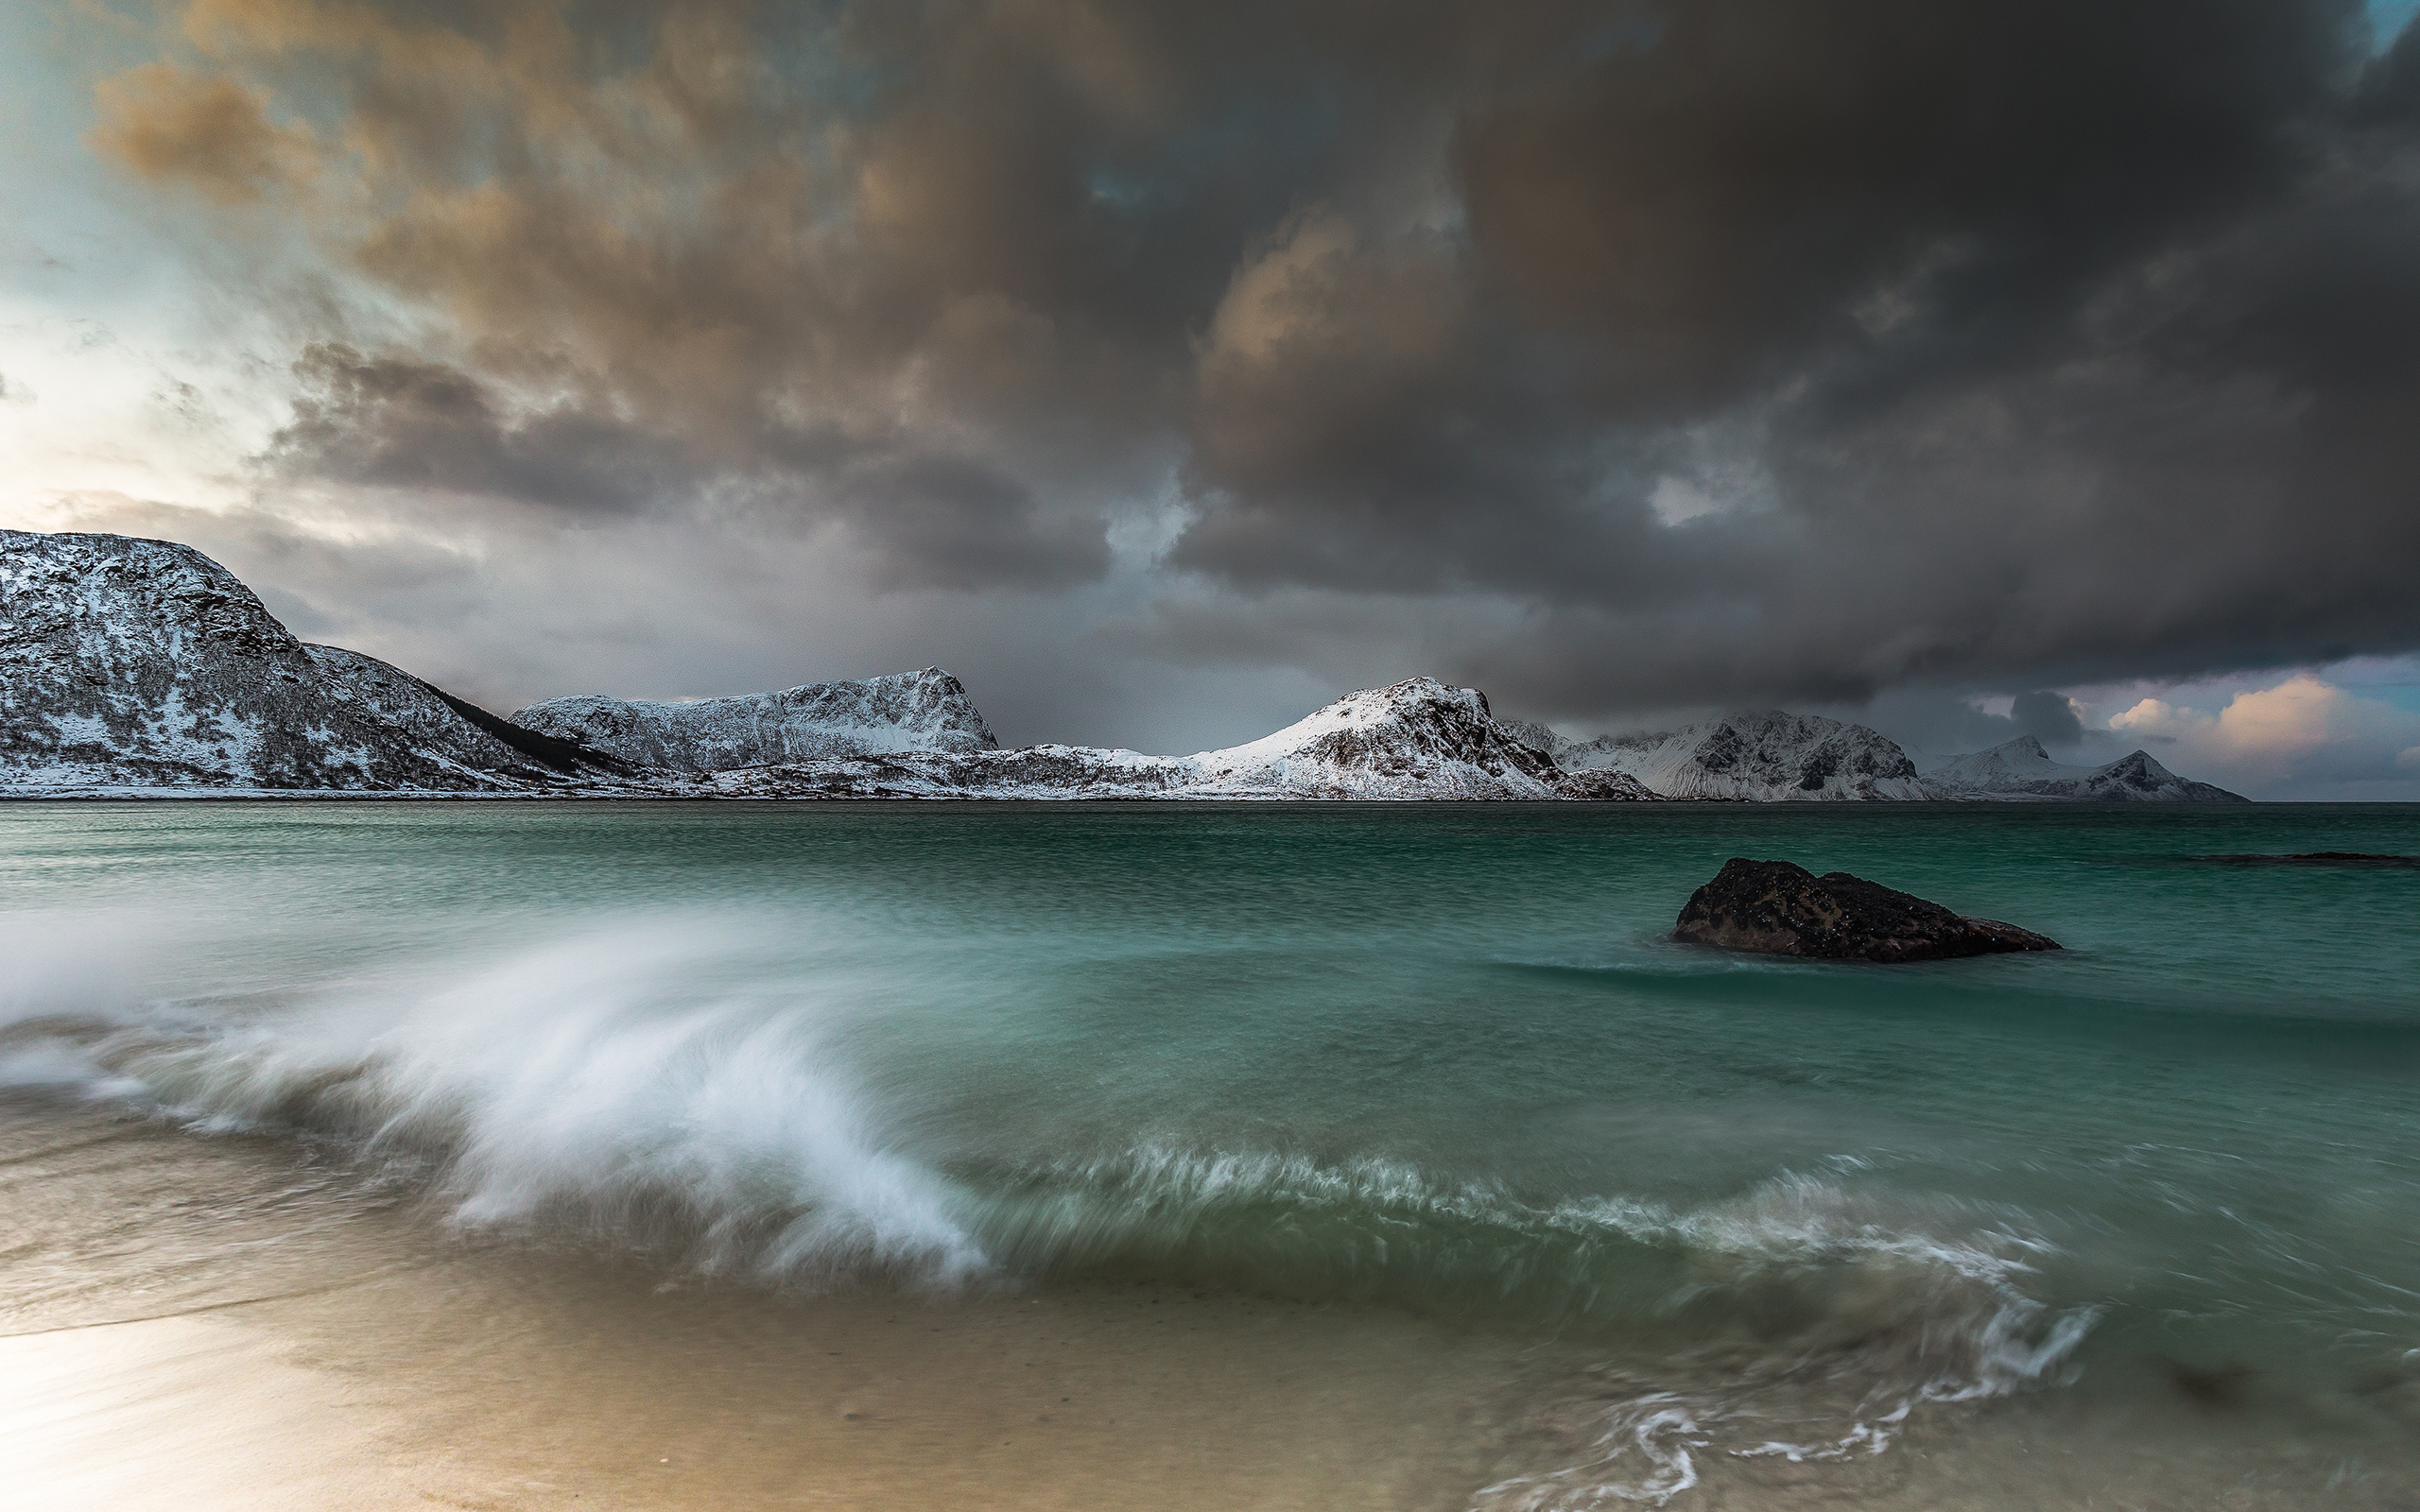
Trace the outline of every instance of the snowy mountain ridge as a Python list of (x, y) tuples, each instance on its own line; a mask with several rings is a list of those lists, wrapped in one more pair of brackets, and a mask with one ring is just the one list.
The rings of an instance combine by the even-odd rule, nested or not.
[(806, 684), (773, 693), (673, 703), (623, 700), (596, 695), (559, 698), (528, 706), (510, 716), (515, 725), (614, 754), (637, 765), (690, 773), (819, 760), (857, 760), (912, 752), (965, 753), (997, 748), (998, 743), (957, 679), (936, 667), (858, 680)]
[(1953, 757), (1926, 776), (1928, 783), (1941, 797), (1950, 799), (2248, 802), (2247, 799), (2217, 786), (2178, 777), (2141, 749), (2097, 767), (2055, 763), (2035, 736), (2023, 735), (1983, 751)]
[(1727, 713), (1673, 731), (1599, 737), (1585, 742), (1558, 738), (1551, 757), (1565, 769), (1612, 771), (1627, 775), (1662, 798), (1763, 801), (1919, 800), (1934, 797), (1901, 747), (1870, 728), (1813, 715), (1794, 715), (1775, 711)]
[(534, 703), (508, 721), (364, 653), (301, 643), (238, 578), (189, 545), (115, 536), (0, 531), (0, 796), (401, 794), (587, 797), (936, 798), (1648, 801), (1660, 799), (1777, 801), (1951, 799), (2235, 799), (2235, 794), (2180, 779), (2141, 752), (2100, 768), (2061, 767), (2023, 740), (1960, 759), (1926, 780), (1897, 745), (1864, 726), (1776, 712), (1722, 714), (1676, 731), (1572, 741), (1543, 726), (1496, 720), (1483, 693), (1423, 677), (1347, 695), (1258, 741), (1179, 758), (1053, 744), (1004, 750), (958, 679), (940, 668), (681, 704), (586, 696)]
[(1564, 773), (1542, 753), (1508, 736), (1491, 717), (1483, 693), (1417, 677), (1384, 688), (1349, 694), (1282, 730), (1237, 747), (1177, 757), (1059, 745), (970, 752), (894, 753), (886, 758), (841, 763), (811, 763), (717, 772), (711, 779), (720, 793), (769, 797), (810, 791), (833, 796), (1063, 799), (1499, 800), (1646, 801), (1654, 796), (1616, 773)]

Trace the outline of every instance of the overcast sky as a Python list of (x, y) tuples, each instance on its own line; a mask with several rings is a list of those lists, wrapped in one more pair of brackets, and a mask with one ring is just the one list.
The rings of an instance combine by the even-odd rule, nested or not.
[(302, 636), (371, 651), (500, 709), (563, 693), (685, 697), (940, 664), (961, 675), (1001, 735), (1184, 751), (1254, 737), (1341, 692), (1424, 672), (1486, 689), (1498, 712), (1594, 733), (1746, 705), (1851, 715), (1937, 754), (2033, 731), (2072, 761), (2144, 747), (2184, 773), (2265, 797), (2420, 799), (2420, 45), (2411, 6), (2336, 0), (1724, 0), (1633, 3), (725, 4), (703, 0), (14, 0), (0, 15), (0, 525), (126, 531), (194, 542), (234, 569)]

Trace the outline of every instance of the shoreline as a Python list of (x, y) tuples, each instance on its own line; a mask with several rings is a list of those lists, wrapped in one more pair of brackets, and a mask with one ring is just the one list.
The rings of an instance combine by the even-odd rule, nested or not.
[[(344, 1173), (317, 1169), (308, 1145), (258, 1136), (213, 1138), (36, 1100), (0, 1101), (0, 1154), (48, 1177), (47, 1260), (81, 1267), (73, 1294), (43, 1299), (22, 1287), (0, 1332), (0, 1452), (9, 1456), (14, 1508), (216, 1507), (934, 1506), (1452, 1509), (1488, 1474), (1489, 1407), (1531, 1368), (1536, 1347), (1384, 1307), (1300, 1302), (1146, 1281), (995, 1286), (943, 1296), (864, 1286), (815, 1293), (715, 1280), (578, 1241), (481, 1236), (452, 1228), (417, 1194), (372, 1196)], [(110, 1210), (156, 1202), (171, 1185), (212, 1205), (208, 1226), (119, 1248)]]
[[(944, 1295), (854, 1286), (818, 1293), (717, 1280), (566, 1235), (482, 1237), (443, 1223), (424, 1197), (321, 1164), (307, 1142), (196, 1134), (50, 1102), (0, 1100), (0, 1157), (43, 1178), (44, 1255), (10, 1258), (56, 1276), (63, 1259), (80, 1269), (71, 1296), (20, 1287), (0, 1329), (0, 1449), (24, 1512), (473, 1508), (985, 1507), (1054, 1512), (1553, 1512), (1600, 1504), (1583, 1475), (1609, 1452), (1634, 1486), (1618, 1504), (1745, 1512), (1854, 1503), (1876, 1512), (2009, 1512), (2106, 1499), (2139, 1509), (2392, 1509), (2411, 1470), (2346, 1456), (2323, 1421), (2279, 1440), (2240, 1429), (2302, 1415), (2258, 1399), (2200, 1400), (2159, 1386), (2157, 1369), (1972, 1402), (1927, 1404), (1867, 1442), (1706, 1449), (1696, 1415), (1715, 1376), (1682, 1361), (1607, 1361), (1605, 1346), (1523, 1337), (1384, 1305), (1301, 1301), (1153, 1280), (1017, 1282)], [(172, 1188), (187, 1224), (121, 1246), (112, 1210), (157, 1204)], [(1789, 1387), (1782, 1400), (1749, 1396), (1704, 1422), (1767, 1414), (1787, 1436)]]

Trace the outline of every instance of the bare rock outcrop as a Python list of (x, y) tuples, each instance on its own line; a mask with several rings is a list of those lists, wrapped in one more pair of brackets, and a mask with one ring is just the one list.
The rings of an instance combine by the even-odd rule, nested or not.
[(1723, 949), (1819, 959), (1856, 959), (1891, 964), (2014, 952), (2055, 951), (2063, 947), (2044, 936), (1998, 921), (1961, 917), (1943, 905), (1840, 871), (1818, 876), (1792, 863), (1732, 858), (1712, 881), (1697, 889), (1680, 914), (1672, 938)]

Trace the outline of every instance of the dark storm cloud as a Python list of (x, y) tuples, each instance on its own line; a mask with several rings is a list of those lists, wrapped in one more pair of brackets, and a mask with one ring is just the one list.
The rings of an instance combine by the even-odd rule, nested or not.
[[(1306, 336), (1279, 369), (1303, 388), (1286, 421), (1338, 486), (1300, 488), (1277, 508), (1270, 486), (1204, 467), (1204, 481), (1229, 486), (1178, 558), (1249, 582), (1369, 586), (1369, 566), (1408, 560), (1443, 579), (1546, 604), (1534, 629), (1463, 647), (1460, 670), (1553, 713), (1763, 697), (1857, 700), (1893, 684), (2153, 674), (2322, 659), (2420, 637), (2420, 512), (2411, 508), (2420, 391), (2420, 238), (2413, 140), (2393, 123), (2411, 38), (2362, 75), (2352, 7), (2267, 5), (1973, 7), (1716, 4), (1674, 8), (1653, 45), (1623, 49), (1564, 84), (1465, 110), (1455, 153), (1470, 219), (1465, 296), (1495, 340), (1469, 342), (1435, 383), (1389, 410), (1396, 430), (1358, 455), (1362, 404), (1393, 370), (1357, 387)], [(1686, 423), (1726, 413), (1753, 420), (1772, 507), (1721, 511), (1666, 529), (1642, 526), (1659, 447)], [(1564, 364), (1566, 414), (1538, 429), (1477, 421), (1486, 404)], [(1420, 471), (1460, 499), (1443, 509), (1418, 487), (1367, 488), (1430, 446), (1453, 455)], [(1587, 508), (1587, 468), (1632, 508)]]
[(875, 551), (886, 584), (915, 587), (1052, 586), (1097, 575), (1106, 560), (1098, 519), (1052, 517), (1017, 480), (970, 459), (916, 450), (886, 452), (858, 438), (795, 432), (769, 438), (744, 472), (730, 455), (699, 455), (678, 438), (653, 433), (607, 410), (608, 397), (592, 394), (516, 405), (480, 379), (452, 366), (390, 355), (369, 357), (340, 344), (313, 347), (296, 369), (302, 385), (291, 422), (275, 432), (266, 459), (288, 476), (380, 488), (416, 490), (496, 504), (535, 505), (574, 519), (696, 507), (710, 490), (776, 512), (809, 499)]
[(510, 406), (479, 379), (446, 365), (395, 356), (367, 357), (341, 344), (312, 347), (296, 369), (302, 386), (291, 421), (273, 436), (268, 457), (288, 473), (352, 484), (418, 489), (538, 504), (576, 512), (626, 511), (696, 480), (672, 458), (677, 447), (571, 401), (527, 408)]
[[(2017, 690), (2420, 645), (2420, 45), (2409, 32), (2377, 59), (2349, 0), (1676, 0), (1670, 4), (1160, 6), (354, 5), (194, 0), (189, 58), (112, 80), (105, 146), (147, 178), (187, 178), (230, 203), (316, 185), (319, 232), (385, 294), (427, 313), (426, 338), (316, 352), (272, 456), (286, 476), (575, 514), (750, 507), (775, 527), (844, 530), (875, 586), (1068, 588), (1111, 571), (1113, 522), (1181, 504), (1165, 567), (1191, 586), (1136, 623), (1172, 657), (1271, 659), (1299, 614), (1304, 663), (1362, 666), (1409, 652), (1529, 713), (1581, 716), (1697, 701), (1860, 699), (1908, 684)], [(1426, 631), (1407, 642), (1404, 604), (1426, 598)]]
[(2009, 717), (2019, 732), (2032, 735), (2048, 747), (2074, 747), (2084, 738), (2083, 724), (2072, 704), (2065, 696), (2050, 691), (2036, 691), (2014, 696)]
[(1933, 5), (1917, 0), (1707, 0), (1676, 8), (1652, 46), (1621, 49), (1559, 87), (1481, 105), (1465, 115), (1457, 149), (1476, 240), (1503, 286), (1541, 317), (1591, 331), (1602, 377), (1628, 402), (1687, 408), (1790, 374), (1810, 352), (1860, 341), (1860, 307), (1920, 277), (1929, 335), (2000, 338), (2012, 337), (2016, 318), (2058, 311), (2083, 281), (2285, 180), (2298, 153), (2282, 130), (2323, 101), (2357, 9), (2244, 0)]

